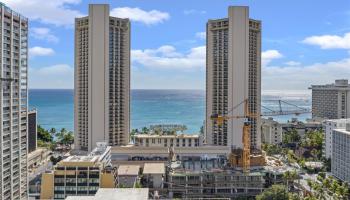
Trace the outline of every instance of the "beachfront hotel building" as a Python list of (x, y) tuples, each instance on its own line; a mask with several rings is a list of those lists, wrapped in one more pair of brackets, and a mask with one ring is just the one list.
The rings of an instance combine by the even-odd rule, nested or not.
[(130, 24), (129, 19), (122, 19), (109, 16), (109, 5), (103, 4), (93, 4), (89, 6), (89, 16), (75, 19), (75, 120), (74, 124), (75, 136), (75, 148), (82, 150), (91, 151), (95, 146), (97, 142), (107, 142), (110, 146), (121, 145), (129, 144), (130, 111)]
[[(210, 119), (211, 115), (215, 114), (231, 116), (244, 116), (244, 100), (248, 100), (248, 108), (251, 113), (260, 113), (261, 89), (261, 22), (257, 20), (249, 19), (249, 7), (232, 6), (228, 8), (228, 18), (209, 20), (207, 24), (207, 48), (206, 71), (206, 143), (213, 145), (220, 145), (229, 146), (235, 148), (242, 148), (242, 131), (244, 123), (244, 119), (233, 119), (225, 120), (223, 125), (219, 126), (216, 122)], [(260, 117), (253, 119), (248, 119), (251, 123), (251, 147), (254, 149), (260, 149), (261, 145), (260, 124)]]
[(17, 199), (27, 199), (27, 189), (28, 185), (27, 170), (27, 112), (28, 102), (27, 98), (28, 94), (27, 74), (28, 64), (28, 20), (2, 3), (0, 3), (0, 27), (1, 49), (0, 53), (1, 71), (0, 79), (1, 83), (0, 92), (0, 97), (1, 101), (0, 108), (1, 112), (0, 119), (0, 150), (0, 199), (4, 200)]
[(348, 118), (350, 117), (350, 85), (348, 84), (348, 80), (344, 79), (336, 80), (335, 79), (335, 83), (331, 84), (321, 85), (313, 85), (308, 89), (312, 89), (312, 117), (331, 119), (335, 119)]

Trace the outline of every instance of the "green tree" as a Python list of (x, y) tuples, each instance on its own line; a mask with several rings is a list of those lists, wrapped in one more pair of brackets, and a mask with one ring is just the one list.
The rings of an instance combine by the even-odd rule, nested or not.
[(62, 139), (61, 139), (60, 143), (66, 146), (72, 147), (71, 146), (74, 142), (74, 137), (72, 132), (71, 131), (69, 132), (64, 134)]
[(290, 184), (291, 182), (293, 186), (294, 180), (296, 180), (298, 177), (298, 175), (296, 171), (295, 170), (293, 171), (286, 171), (283, 175), (283, 179), (286, 185), (287, 192), (288, 190), (289, 192)]
[(149, 133), (149, 129), (147, 127), (143, 127), (142, 130), (143, 135), (144, 134), (148, 134)]
[(51, 136), (55, 136), (56, 134), (56, 129), (55, 128), (51, 128), (49, 132), (50, 132)]
[(282, 150), (282, 148), (277, 145), (271, 144), (264, 144), (263, 143), (262, 148), (266, 153), (266, 154), (270, 156), (272, 155), (281, 154)]
[(64, 128), (63, 128), (58, 132), (56, 133), (56, 137), (57, 141), (61, 142), (63, 139), (65, 134), (67, 134), (67, 130)]
[(298, 130), (293, 129), (293, 130), (284, 134), (282, 139), (283, 143), (287, 144), (292, 143), (299, 143), (301, 140), (301, 138), (297, 131)]
[(37, 127), (37, 140), (40, 140), (45, 143), (48, 142), (52, 142), (53, 138), (48, 131), (43, 128), (39, 125)]
[(256, 196), (256, 200), (289, 200), (289, 195), (285, 187), (286, 186), (280, 185), (272, 185), (271, 187), (267, 189), (262, 193)]

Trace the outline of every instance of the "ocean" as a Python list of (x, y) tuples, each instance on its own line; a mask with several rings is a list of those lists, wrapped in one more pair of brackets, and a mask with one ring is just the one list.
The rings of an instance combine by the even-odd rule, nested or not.
[[(131, 128), (140, 128), (154, 124), (182, 124), (187, 126), (186, 133), (198, 133), (203, 123), (205, 116), (205, 90), (131, 90)], [(74, 101), (73, 90), (69, 89), (29, 89), (29, 105), (30, 109), (37, 109), (38, 113), (38, 124), (48, 129), (53, 127), (57, 129), (65, 128), (73, 131), (74, 127), (73, 114)], [(273, 94), (275, 95), (262, 95), (262, 105), (270, 109), (278, 110), (278, 104), (275, 102), (267, 101), (273, 99), (280, 99), (284, 100), (288, 103), (295, 105), (302, 108), (310, 108), (311, 104), (309, 96), (284, 96)], [(294, 117), (298, 117), (298, 119), (303, 120), (312, 116), (309, 114), (304, 114), (297, 116), (288, 115), (284, 116), (273, 116), (277, 121), (284, 122)], [(282, 103), (283, 108), (289, 109), (293, 109), (293, 106)]]

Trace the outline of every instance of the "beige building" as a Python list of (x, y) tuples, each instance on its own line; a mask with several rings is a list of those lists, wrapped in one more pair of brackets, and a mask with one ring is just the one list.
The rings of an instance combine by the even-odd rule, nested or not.
[(182, 134), (176, 135), (178, 134), (170, 135), (166, 135), (146, 134), (137, 134), (133, 136), (134, 140), (136, 146), (155, 147), (196, 147), (201, 146), (203, 145), (203, 141), (204, 139), (202, 135), (188, 135)]
[(75, 148), (90, 151), (94, 148), (97, 142), (107, 142), (111, 145), (126, 145), (129, 141), (130, 117), (130, 29), (130, 23), (128, 19), (122, 19), (109, 16), (109, 6), (104, 4), (94, 4), (89, 6), (89, 16), (76, 19), (75, 24), (75, 125)]
[(146, 187), (151, 188), (160, 189), (158, 188), (163, 188), (164, 180), (164, 179), (166, 175), (165, 164), (163, 163), (146, 163), (144, 164), (143, 173), (143, 178), (147, 184)]
[(321, 118), (332, 119), (350, 118), (350, 85), (348, 84), (348, 80), (344, 79), (340, 80), (335, 80), (335, 83), (331, 84), (321, 85), (313, 85), (308, 89), (312, 89), (312, 114), (313, 118), (317, 117)]
[(28, 163), (27, 163), (29, 171), (35, 168), (48, 160), (49, 154), (50, 156), (51, 151), (45, 148), (39, 148), (34, 151), (28, 154)]
[(131, 188), (135, 187), (136, 183), (138, 183), (140, 171), (140, 166), (138, 165), (119, 165), (117, 173), (117, 177), (118, 187), (125, 188), (123, 187)]
[(111, 146), (103, 147), (99, 145), (89, 155), (71, 156), (57, 163), (53, 170), (42, 174), (41, 190), (40, 199), (64, 199), (68, 196), (94, 196), (99, 188), (115, 188), (117, 184), (116, 179), (116, 171), (111, 166), (110, 156)]
[(27, 170), (27, 155), (28, 151), (27, 147), (28, 117), (27, 119), (28, 107), (28, 52), (28, 19), (16, 12), (12, 10), (0, 2), (0, 30), (1, 48), (0, 55), (1, 59), (0, 78), (1, 83), (0, 92), (0, 109), (1, 111), (0, 120), (0, 200), (23, 199), (27, 199), (28, 179)]
[(261, 138), (263, 143), (270, 144), (281, 144), (282, 142), (282, 125), (276, 121), (273, 120), (273, 118), (270, 118), (266, 119), (262, 119), (261, 126), (261, 134), (262, 134)]
[[(242, 148), (242, 130), (245, 119), (235, 119), (225, 120), (223, 125), (219, 126), (209, 118), (214, 114), (233, 116), (240, 116), (244, 115), (244, 99), (249, 101), (248, 109), (252, 113), (260, 113), (261, 89), (261, 22), (253, 19), (249, 19), (249, 7), (244, 7), (232, 6), (228, 8), (228, 18), (209, 20), (207, 24), (207, 67), (206, 75), (207, 79), (206, 84), (207, 97), (206, 102), (206, 143), (213, 145), (220, 145), (229, 146), (235, 148)], [(256, 119), (248, 119), (252, 125), (251, 136), (251, 147), (257, 149), (261, 149), (260, 121), (260, 117)]]

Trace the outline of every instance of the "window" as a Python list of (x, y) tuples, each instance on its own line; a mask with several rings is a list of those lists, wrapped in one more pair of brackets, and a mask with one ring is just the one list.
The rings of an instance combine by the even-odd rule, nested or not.
[(99, 183), (99, 179), (91, 179), (90, 177), (89, 182), (90, 183)]
[(65, 187), (63, 186), (56, 186), (55, 185), (54, 190), (59, 191), (64, 191), (65, 189)]

